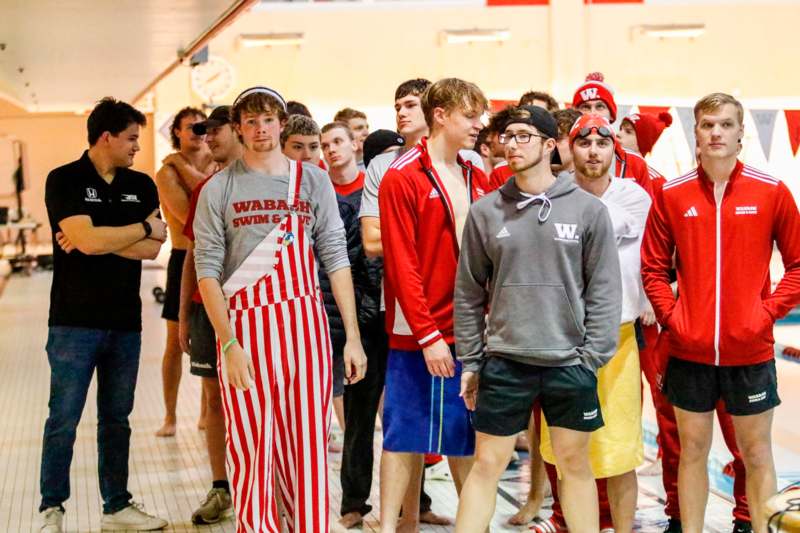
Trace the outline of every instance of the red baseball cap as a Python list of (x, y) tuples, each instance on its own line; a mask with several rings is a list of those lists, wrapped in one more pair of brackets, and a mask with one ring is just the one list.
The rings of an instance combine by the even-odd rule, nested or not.
[(605, 118), (599, 115), (593, 114), (586, 114), (578, 118), (570, 129), (569, 136), (569, 143), (571, 147), (577, 137), (585, 137), (589, 135), (594, 131), (604, 137), (608, 137), (615, 141), (616, 136), (610, 122)]

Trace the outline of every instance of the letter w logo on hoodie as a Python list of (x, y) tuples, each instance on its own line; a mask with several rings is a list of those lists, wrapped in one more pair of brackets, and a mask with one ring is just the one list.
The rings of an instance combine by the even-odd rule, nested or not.
[(577, 233), (577, 224), (553, 223), (556, 229), (557, 235), (556, 240), (563, 241), (567, 241), (571, 242), (579, 240), (579, 236)]

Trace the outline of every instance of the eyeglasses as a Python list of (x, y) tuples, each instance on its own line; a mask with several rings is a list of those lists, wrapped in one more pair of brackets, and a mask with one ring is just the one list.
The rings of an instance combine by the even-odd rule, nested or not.
[(516, 134), (503, 134), (499, 135), (498, 140), (500, 144), (508, 144), (512, 139), (516, 140), (517, 144), (525, 144), (529, 143), (532, 137), (539, 137), (543, 139), (548, 139), (549, 137), (543, 135), (530, 133), (520, 133)]
[(613, 138), (615, 135), (613, 131), (608, 128), (604, 126), (599, 127), (595, 126), (588, 126), (580, 129), (575, 137), (586, 137), (592, 133), (592, 130), (595, 130), (600, 136), (608, 138)]

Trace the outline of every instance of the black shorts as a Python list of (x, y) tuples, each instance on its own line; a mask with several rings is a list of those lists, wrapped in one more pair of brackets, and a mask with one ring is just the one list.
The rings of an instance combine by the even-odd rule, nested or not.
[(498, 436), (510, 436), (525, 430), (528, 426), (534, 402), (538, 399), (547, 422), (551, 426), (587, 432), (594, 431), (604, 426), (597, 389), (597, 376), (582, 365), (563, 367), (547, 367), (530, 365), (495, 356), (488, 358), (480, 372), (476, 408), (472, 416), (473, 425), (476, 431)]
[(734, 416), (742, 416), (758, 414), (773, 408), (781, 403), (778, 395), (776, 369), (774, 359), (760, 364), (739, 366), (713, 366), (670, 357), (664, 379), (664, 389), (669, 400), (674, 406), (687, 411), (698, 412), (709, 412), (714, 410), (719, 399), (723, 399), (728, 413)]
[(167, 269), (167, 279), (165, 291), (165, 299), (162, 314), (163, 319), (174, 321), (178, 321), (179, 310), (180, 306), (180, 291), (183, 265), (186, 254), (186, 250), (176, 249), (173, 248), (170, 253)]
[(190, 370), (191, 374), (202, 377), (217, 378), (217, 361), (216, 338), (214, 330), (203, 305), (192, 302), (189, 319), (190, 351)]

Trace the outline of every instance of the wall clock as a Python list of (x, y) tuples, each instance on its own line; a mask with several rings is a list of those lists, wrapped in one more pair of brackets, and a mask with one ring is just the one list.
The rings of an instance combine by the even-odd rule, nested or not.
[(192, 68), (191, 73), (191, 86), (194, 92), (210, 104), (224, 96), (234, 87), (234, 67), (222, 57), (212, 56), (207, 61)]

